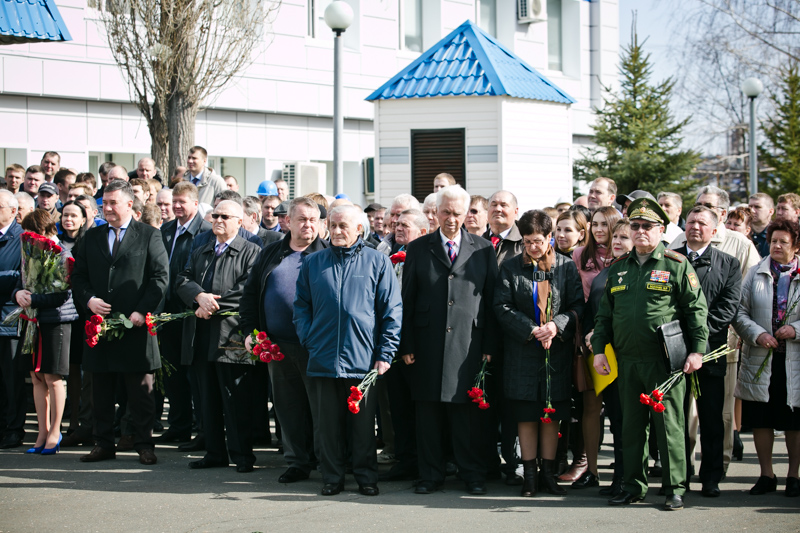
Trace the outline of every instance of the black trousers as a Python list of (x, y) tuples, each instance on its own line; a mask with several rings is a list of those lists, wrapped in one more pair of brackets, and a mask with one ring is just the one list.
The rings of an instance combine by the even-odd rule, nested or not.
[(181, 364), (182, 333), (183, 321), (179, 320), (164, 324), (159, 332), (160, 352), (164, 359), (174, 366), (169, 376), (164, 375), (164, 392), (169, 401), (169, 411), (167, 419), (170, 431), (187, 435), (191, 433), (192, 423), (192, 394), (188, 374), (188, 367)]
[(309, 473), (312, 469), (312, 461), (315, 455), (314, 432), (309, 396), (310, 380), (307, 376), (308, 353), (300, 344), (283, 341), (279, 344), (285, 357), (283, 361), (270, 364), (269, 378), (272, 386), (275, 413), (282, 429), (282, 442), (284, 449), (284, 457), (288, 465)]
[(125, 388), (132, 432), (134, 436), (134, 449), (138, 451), (155, 448), (152, 437), (152, 431), (155, 415), (155, 404), (153, 390), (154, 377), (152, 373), (135, 373), (93, 372), (92, 377), (92, 383), (94, 427), (94, 437), (97, 445), (105, 449), (113, 450), (115, 446), (114, 427), (116, 389), (119, 383)]
[(25, 436), (24, 428), (27, 405), (27, 401), (25, 389), (25, 381), (27, 374), (20, 360), (21, 354), (17, 356), (18, 339), (11, 337), (0, 337), (0, 437), (7, 435), (14, 435), (21, 440)]
[(485, 481), (487, 468), (485, 461), (485, 423), (482, 419), (478, 406), (473, 403), (449, 403), (416, 401), (416, 408), (419, 472), (422, 480), (437, 483), (443, 482), (445, 475), (445, 430), (449, 429), (455, 461), (458, 466), (461, 479), (467, 483), (479, 481)]
[(417, 468), (416, 417), (415, 403), (412, 397), (411, 390), (403, 362), (399, 362), (392, 365), (389, 371), (385, 372), (391, 414), (395, 437), (395, 455), (400, 464), (408, 468)]
[(613, 436), (614, 468), (613, 477), (618, 478), (623, 478), (622, 431), (622, 410), (620, 402), (618, 383), (615, 380), (602, 391), (604, 406), (604, 412), (609, 420), (610, 430)]
[(368, 389), (360, 403), (360, 413), (354, 414), (349, 412), (347, 402), (350, 392), (350, 387), (360, 384), (360, 379), (329, 378), (311, 377), (310, 400), (316, 428), (315, 440), (318, 444), (320, 464), (324, 484), (344, 484), (348, 441), (352, 454), (352, 464), (354, 477), (359, 485), (377, 484), (378, 478), (375, 431), (375, 413), (378, 399)]
[[(699, 477), (702, 484), (719, 483), (724, 473), (723, 454), (724, 432), (724, 423), (722, 415), (725, 397), (724, 376), (717, 376), (711, 375), (702, 369), (697, 372), (701, 394), (696, 400), (700, 431), (701, 463), (699, 471)], [(688, 412), (688, 407), (693, 398), (690, 385), (687, 377), (686, 398), (686, 412)], [(687, 467), (691, 464), (687, 456)], [(688, 426), (685, 434), (688, 436)]]
[(255, 456), (253, 452), (253, 416), (252, 403), (254, 383), (254, 365), (244, 364), (214, 362), (208, 364), (203, 405), (204, 413), (204, 430), (206, 441), (206, 459), (228, 463), (228, 459), (236, 464), (252, 466), (255, 462)]

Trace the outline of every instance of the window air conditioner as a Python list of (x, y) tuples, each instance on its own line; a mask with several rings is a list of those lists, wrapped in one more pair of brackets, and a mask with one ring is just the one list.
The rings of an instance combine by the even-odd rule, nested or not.
[(547, 17), (546, 0), (517, 0), (517, 14), (518, 22), (522, 24), (546, 21)]
[(326, 194), (326, 165), (321, 163), (301, 162), (288, 162), (283, 164), (282, 179), (287, 182), (289, 189), (289, 198), (291, 199), (311, 193), (315, 193)]

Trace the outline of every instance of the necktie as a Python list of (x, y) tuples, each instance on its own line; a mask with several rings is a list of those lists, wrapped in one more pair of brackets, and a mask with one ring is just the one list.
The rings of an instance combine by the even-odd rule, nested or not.
[(112, 246), (111, 257), (114, 258), (118, 250), (120, 243), (120, 236), (121, 228), (119, 228), (111, 227), (112, 231), (114, 231), (115, 235), (115, 239)]
[(191, 180), (194, 185), (196, 186), (199, 184), (200, 180), (199, 178), (192, 176)]
[(222, 254), (227, 247), (227, 243), (218, 243), (215, 247), (215, 255), (218, 257)]
[(453, 264), (456, 258), (455, 246), (455, 242), (451, 240), (447, 240), (448, 251), (448, 255), (451, 262)]
[(498, 246), (502, 239), (498, 236), (494, 235), (493, 234), (490, 238), (494, 248), (497, 249)]
[(695, 263), (699, 256), (699, 254), (695, 251), (690, 251), (688, 255), (688, 257), (691, 263)]

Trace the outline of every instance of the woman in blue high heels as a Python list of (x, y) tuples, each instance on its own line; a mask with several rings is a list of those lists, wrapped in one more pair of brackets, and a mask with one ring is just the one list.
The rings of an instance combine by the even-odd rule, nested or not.
[[(66, 398), (65, 378), (69, 370), (69, 352), (71, 328), (70, 322), (78, 318), (70, 291), (45, 294), (36, 294), (24, 289), (20, 278), (12, 297), (20, 307), (37, 309), (38, 331), (39, 338), (31, 358), (31, 376), (39, 430), (34, 446), (25, 452), (47, 455), (59, 452), (61, 439), (61, 424)], [(41, 209), (36, 209), (24, 218), (21, 225), (23, 229), (46, 237), (58, 243), (56, 226), (49, 213)], [(66, 258), (71, 256), (69, 251), (63, 250), (61, 256)], [(19, 342), (20, 349), (24, 343)]]

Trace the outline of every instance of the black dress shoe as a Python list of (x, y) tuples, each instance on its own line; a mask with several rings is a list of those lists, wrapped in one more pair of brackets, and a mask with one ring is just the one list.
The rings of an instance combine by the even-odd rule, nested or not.
[(321, 495), (326, 496), (331, 496), (339, 494), (344, 488), (344, 484), (342, 483), (337, 484), (333, 483), (325, 483), (321, 491)]
[(800, 497), (800, 479), (793, 477), (786, 477), (785, 496), (787, 497)]
[(467, 483), (467, 492), (471, 495), (486, 495), (487, 491), (485, 483), (481, 481), (475, 481)]
[(627, 491), (623, 491), (616, 496), (608, 501), (609, 505), (615, 506), (618, 505), (627, 505), (638, 502), (643, 500), (644, 498), (640, 496), (636, 496)]
[(605, 496), (609, 496), (614, 497), (621, 493), (622, 491), (623, 482), (622, 478), (616, 477), (612, 479), (612, 483), (607, 487), (602, 488), (599, 492), (600, 495)]
[(196, 461), (189, 462), (189, 469), (203, 469), (214, 468), (227, 467), (229, 463), (222, 461), (204, 458)]
[(237, 473), (249, 473), (254, 471), (254, 466), (249, 464), (239, 464), (241, 465), (237, 465), (236, 469)]
[(309, 474), (298, 468), (294, 467), (290, 467), (279, 477), (278, 482), (284, 484), (297, 482), (303, 480), (309, 479)]
[(760, 476), (757, 481), (755, 485), (749, 491), (751, 495), (762, 495), (768, 493), (777, 491), (777, 477), (773, 475), (772, 479), (766, 476)]
[(388, 471), (379, 475), (379, 481), (389, 481), (412, 480), (418, 478), (418, 471), (416, 467), (412, 467), (401, 463), (397, 463)]
[(448, 461), (445, 466), (445, 475), (448, 476), (453, 476), (457, 474), (458, 473), (458, 469), (456, 464), (452, 462)]
[(379, 495), (379, 487), (375, 484), (366, 484), (362, 485), (359, 485), (359, 493), (366, 496), (375, 496)]
[(666, 497), (664, 508), (671, 511), (679, 510), (683, 509), (684, 505), (683, 499), (681, 495), (674, 494)]
[(438, 483), (430, 481), (421, 481), (416, 485), (414, 493), (419, 494), (430, 494), (438, 490), (442, 485), (441, 481)]
[(702, 487), (702, 492), (701, 492), (704, 497), (720, 497), (721, 493), (717, 483), (710, 482), (708, 483), (704, 483)]
[(154, 438), (154, 442), (159, 443), (167, 443), (186, 442), (191, 440), (191, 433), (179, 433), (168, 429), (168, 430), (158, 437)]
[(583, 489), (597, 487), (599, 486), (599, 477), (588, 470), (582, 474), (580, 478), (573, 482), (571, 486), (572, 489)]
[(200, 451), (205, 451), (205, 439), (204, 434), (199, 434), (189, 442), (185, 444), (180, 445), (178, 448), (179, 451), (185, 451), (189, 452)]
[(0, 441), (0, 449), (9, 449), (18, 447), (22, 446), (23, 442), (22, 437), (16, 434), (6, 434)]
[(80, 457), (80, 462), (97, 462), (112, 459), (116, 459), (116, 454), (114, 449), (106, 449), (99, 446), (95, 446), (89, 454)]

